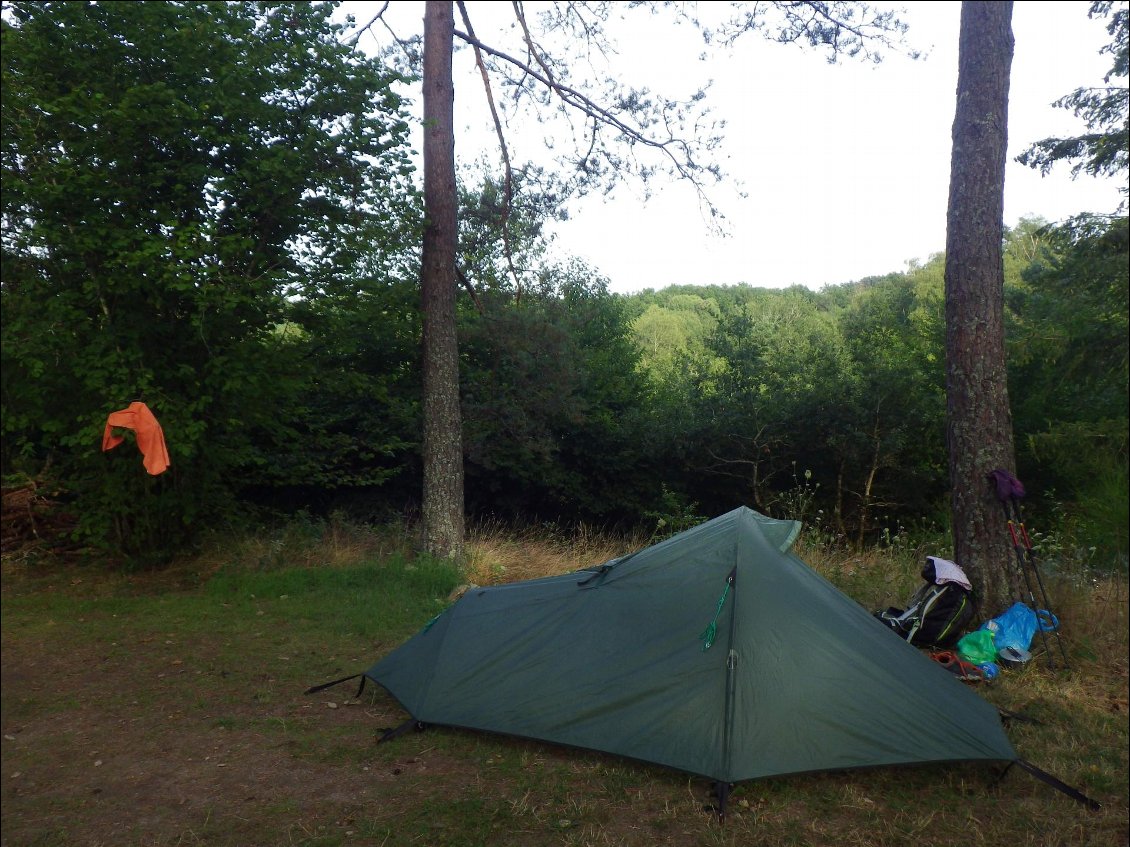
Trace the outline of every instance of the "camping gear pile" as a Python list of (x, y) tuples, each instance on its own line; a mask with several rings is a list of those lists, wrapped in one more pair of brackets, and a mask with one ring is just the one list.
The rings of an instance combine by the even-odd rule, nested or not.
[(406, 642), (362, 673), (310, 688), (309, 694), (358, 677), (381, 685), (402, 705), (409, 719), (381, 739), (436, 725), (493, 732), (620, 755), (697, 775), (714, 783), (715, 808), (722, 818), (734, 783), (789, 774), (913, 763), (975, 761), (1017, 764), (1084, 803), (1098, 805), (1019, 757), (1004, 732), (999, 711), (810, 568), (790, 550), (801, 524), (772, 519), (742, 507), (642, 550), (577, 573), (470, 590)]
[(1049, 665), (1054, 668), (1057, 661), (1048, 644), (1048, 634), (1055, 635), (1064, 667), (1068, 666), (1066, 652), (1060, 637), (1058, 618), (1050, 611), (1050, 603), (1021, 512), (1020, 499), (1026, 494), (1023, 484), (1006, 470), (998, 469), (987, 475), (1004, 509), (1020, 580), (1026, 588), (1029, 605), (1019, 601), (972, 632), (962, 635), (973, 616), (973, 588), (964, 572), (956, 563), (929, 555), (921, 573), (925, 582), (903, 607), (876, 611), (874, 616), (909, 643), (930, 651), (932, 658), (960, 679), (970, 683), (995, 679), (1002, 668), (1015, 669), (1023, 667), (1032, 660), (1033, 639), (1038, 635)]
[[(1042, 635), (1051, 632), (1058, 634), (1059, 621), (1047, 610), (1034, 610), (1021, 602), (1016, 602), (1000, 615), (985, 622), (981, 628), (962, 637), (957, 644), (958, 655), (963, 660), (978, 666), (999, 665), (1013, 669), (1023, 667), (1032, 659), (1029, 649), (1037, 631)], [(1049, 654), (1049, 660), (1054, 668), (1054, 656)]]

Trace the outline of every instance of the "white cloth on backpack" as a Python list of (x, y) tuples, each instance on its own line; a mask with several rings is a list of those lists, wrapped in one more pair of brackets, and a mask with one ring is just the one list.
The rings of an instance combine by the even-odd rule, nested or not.
[(972, 586), (964, 571), (954, 562), (934, 556), (927, 556), (928, 560), (934, 564), (936, 584), (943, 584), (947, 582), (952, 582), (960, 585), (967, 590), (972, 590)]

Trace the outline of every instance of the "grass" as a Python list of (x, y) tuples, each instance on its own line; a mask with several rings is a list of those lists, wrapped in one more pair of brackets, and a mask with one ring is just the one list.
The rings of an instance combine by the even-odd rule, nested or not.
[[(995, 704), (1040, 721), (1011, 723), (1009, 735), (1020, 754), (1104, 803), (1093, 813), (1014, 768), (1002, 779), (995, 769), (966, 764), (812, 774), (738, 785), (725, 826), (703, 810), (709, 787), (703, 780), (608, 755), (438, 727), (378, 745), (376, 736), (406, 719), (395, 700), (371, 686), (357, 699), (355, 681), (307, 697), (306, 687), (363, 670), (434, 616), (468, 583), (485, 585), (576, 570), (640, 548), (648, 539), (610, 538), (582, 526), (569, 533), (479, 527), (471, 533), (467, 569), (412, 556), (405, 531), (306, 523), (221, 544), (158, 573), (120, 574), (85, 565), (6, 558), (3, 573), (2, 844), (38, 846), (275, 845), (642, 845), (1122, 845), (1127, 843), (1127, 588), (1125, 578), (1062, 581), (1049, 586), (1067, 628), (1072, 670), (1051, 670), (1041, 663), (1005, 674), (980, 693)], [(797, 549), (803, 559), (865, 606), (877, 608), (903, 600), (915, 588), (920, 550), (872, 550), (858, 554), (802, 537)]]

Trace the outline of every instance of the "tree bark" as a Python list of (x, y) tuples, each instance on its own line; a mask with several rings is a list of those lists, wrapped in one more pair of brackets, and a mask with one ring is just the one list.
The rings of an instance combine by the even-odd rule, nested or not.
[(422, 513), (424, 550), (432, 555), (462, 559), (464, 534), (464, 481), (456, 319), (457, 200), (454, 151), (452, 59), (454, 28), (452, 0), (428, 0), (425, 5), (423, 94), (424, 114), (423, 165), (426, 226), (423, 237), (421, 283), (423, 320), (423, 480)]
[(955, 560), (966, 570), (979, 594), (984, 614), (998, 614), (1016, 595), (1007, 520), (986, 475), (998, 467), (1014, 471), (1015, 461), (1010, 407), (1007, 390), (1003, 314), (1003, 198), (1007, 140), (1007, 115), (1013, 45), (1012, 2), (964, 0), (961, 7), (958, 81), (948, 206), (945, 275), (947, 431)]

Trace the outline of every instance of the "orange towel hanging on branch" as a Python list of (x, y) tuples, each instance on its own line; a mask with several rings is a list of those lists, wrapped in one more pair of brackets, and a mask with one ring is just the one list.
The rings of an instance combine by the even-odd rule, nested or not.
[(126, 409), (114, 412), (109, 415), (104, 432), (102, 450), (106, 451), (115, 448), (124, 441), (124, 437), (113, 433), (112, 428), (117, 427), (135, 430), (138, 448), (142, 452), (144, 468), (152, 475), (159, 475), (171, 465), (162, 429), (156, 418), (145, 404), (139, 401), (133, 401)]

